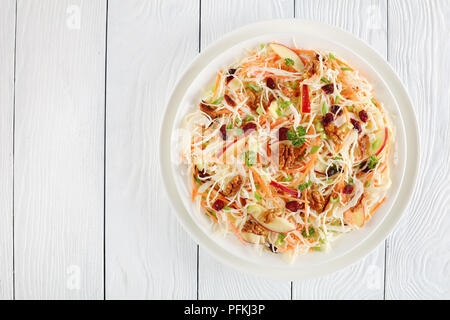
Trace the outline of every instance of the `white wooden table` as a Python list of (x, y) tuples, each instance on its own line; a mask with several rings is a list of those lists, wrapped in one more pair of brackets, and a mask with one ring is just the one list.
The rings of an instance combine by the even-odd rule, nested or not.
[[(450, 298), (450, 90), (450, 0), (341, 0), (159, 0), (0, 0), (0, 299), (222, 299), (238, 298), (261, 299), (355, 299)], [(268, 19), (293, 17), (318, 20), (340, 27), (365, 40), (388, 60), (406, 84), (414, 104), (421, 134), (421, 159), (420, 172), (413, 200), (400, 224), (386, 242), (362, 261), (335, 274), (309, 281), (277, 282), (240, 274), (217, 262), (194, 243), (179, 225), (169, 206), (158, 170), (158, 143), (160, 120), (168, 97), (178, 77), (199, 51), (225, 33), (245, 24)]]

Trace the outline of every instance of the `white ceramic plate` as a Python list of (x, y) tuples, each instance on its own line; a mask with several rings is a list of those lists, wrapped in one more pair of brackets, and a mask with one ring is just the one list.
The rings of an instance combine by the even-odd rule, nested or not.
[[(162, 177), (173, 207), (177, 216), (184, 227), (199, 244), (219, 260), (239, 270), (273, 279), (304, 279), (326, 274), (336, 271), (362, 258), (382, 242), (399, 220), (409, 201), (416, 178), (419, 159), (418, 129), (411, 102), (403, 85), (386, 61), (362, 41), (340, 29), (315, 22), (300, 20), (275, 20), (245, 26), (227, 35), (203, 51), (190, 65), (177, 84), (169, 101), (163, 121), (160, 142), (160, 161)], [(246, 49), (271, 41), (292, 45), (294, 40), (300, 48), (332, 51), (342, 57), (363, 74), (373, 85), (377, 99), (383, 104), (390, 114), (396, 130), (392, 176), (393, 183), (385, 202), (363, 228), (344, 236), (332, 244), (332, 250), (325, 252), (313, 252), (304, 256), (299, 256), (294, 263), (288, 264), (277, 255), (266, 252), (258, 253), (248, 246), (244, 247), (232, 235), (225, 237), (212, 234), (208, 219), (192, 204), (185, 166), (179, 163), (179, 151), (176, 147), (177, 131), (186, 113), (197, 107), (204, 88), (209, 87), (219, 69), (225, 67), (244, 54)]]

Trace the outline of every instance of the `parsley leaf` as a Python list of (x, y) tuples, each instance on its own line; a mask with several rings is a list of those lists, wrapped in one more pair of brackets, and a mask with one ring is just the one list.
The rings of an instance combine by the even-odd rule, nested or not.
[(304, 127), (300, 126), (298, 126), (294, 132), (291, 128), (287, 133), (287, 137), (289, 141), (290, 140), (294, 146), (298, 147), (305, 143), (305, 139), (304, 137), (306, 133), (306, 129)]

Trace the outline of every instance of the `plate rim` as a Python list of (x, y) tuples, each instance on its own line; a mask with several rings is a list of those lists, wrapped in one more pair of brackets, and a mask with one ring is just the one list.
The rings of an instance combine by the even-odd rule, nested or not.
[[(231, 267), (249, 274), (262, 276), (269, 279), (288, 280), (310, 279), (316, 277), (335, 272), (361, 260), (383, 242), (393, 230), (403, 216), (410, 202), (415, 187), (420, 159), (420, 145), (418, 125), (412, 102), (402, 81), (387, 61), (364, 41), (352, 34), (340, 28), (316, 21), (299, 19), (276, 19), (246, 25), (226, 34), (211, 44), (194, 58), (178, 80), (166, 104), (160, 127), (159, 150), (159, 157), (160, 175), (171, 207), (186, 232), (199, 244), (218, 260)], [(173, 120), (179, 105), (192, 79), (213, 59), (223, 51), (241, 42), (267, 33), (266, 29), (271, 29), (271, 33), (282, 32), (286, 33), (293, 32), (292, 28), (300, 28), (313, 26), (324, 33), (327, 32), (327, 39), (331, 34), (341, 39), (345, 46), (350, 43), (359, 47), (358, 54), (372, 66), (387, 85), (395, 99), (401, 111), (407, 110), (411, 112), (401, 113), (406, 136), (406, 156), (404, 173), (397, 197), (388, 213), (378, 228), (359, 245), (351, 249), (346, 253), (324, 265), (299, 269), (289, 269), (277, 267), (262, 267), (257, 264), (240, 258), (222, 248), (207, 237), (196, 223), (182, 203), (180, 196), (177, 191), (170, 167), (171, 135), (163, 132), (174, 125)], [(401, 212), (393, 215), (393, 211)], [(175, 200), (173, 193), (177, 196)]]

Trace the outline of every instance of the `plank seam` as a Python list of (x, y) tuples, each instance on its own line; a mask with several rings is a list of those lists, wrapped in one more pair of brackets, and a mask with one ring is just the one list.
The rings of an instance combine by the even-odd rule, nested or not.
[(107, 122), (106, 114), (107, 108), (107, 76), (108, 38), (108, 20), (109, 0), (106, 0), (105, 33), (105, 49), (104, 82), (104, 144), (103, 153), (104, 161), (103, 193), (104, 191), (103, 198), (103, 300), (106, 300), (106, 148), (107, 130), (106, 126)]
[[(386, 283), (387, 263), (387, 258), (388, 242), (388, 238), (386, 238), (384, 242), (384, 249), (385, 253), (384, 258), (384, 269), (383, 290), (383, 300), (386, 300)], [(386, 45), (387, 43), (386, 50), (386, 58), (389, 63), (389, 0), (385, 0), (387, 1), (386, 6)]]
[[(199, 21), (198, 26), (199, 30), (198, 37), (198, 51), (200, 54), (201, 50), (201, 0), (199, 0)], [(199, 251), (200, 249), (198, 243), (197, 245), (197, 276), (196, 283), (197, 281), (196, 299), (199, 300), (199, 264), (200, 266), (199, 259)]]
[(15, 203), (15, 116), (16, 94), (16, 60), (17, 28), (17, 0), (15, 2), (15, 14), (14, 37), (14, 44), (13, 67), (13, 125), (12, 156), (12, 271), (13, 289), (12, 287), (13, 300), (16, 300), (15, 293), (15, 281), (16, 283), (15, 274), (15, 209), (14, 211)]

